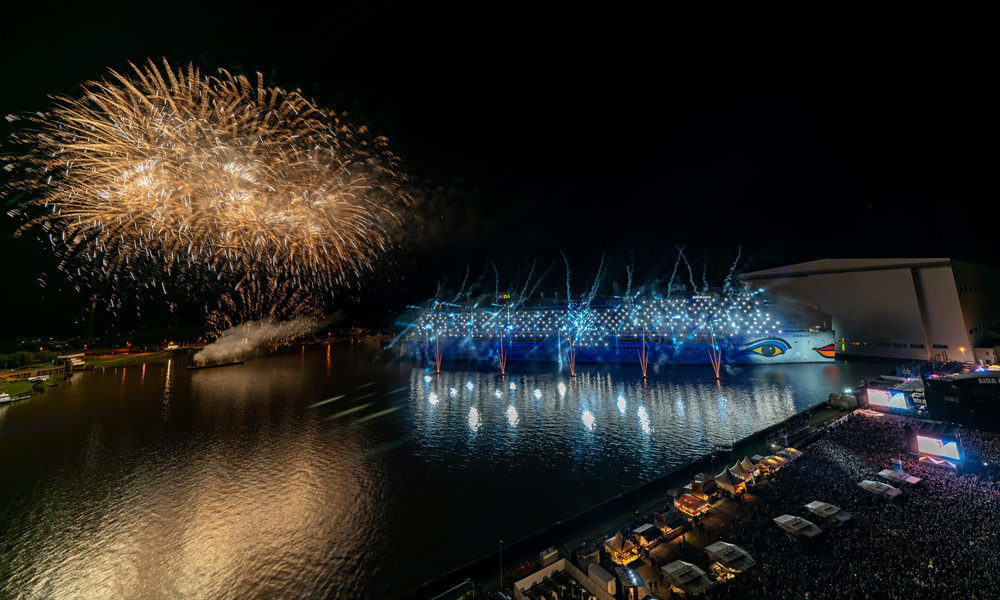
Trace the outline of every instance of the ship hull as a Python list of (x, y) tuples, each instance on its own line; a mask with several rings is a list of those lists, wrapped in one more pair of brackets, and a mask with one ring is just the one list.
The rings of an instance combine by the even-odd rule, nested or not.
[[(795, 331), (769, 336), (756, 335), (732, 336), (714, 342), (722, 364), (735, 364), (824, 363), (834, 361), (834, 342), (832, 332)], [(644, 344), (649, 364), (711, 364), (713, 341), (709, 339), (681, 339), (638, 341), (625, 341), (608, 338), (601, 343), (571, 347), (577, 363), (639, 363)], [(441, 338), (436, 341), (411, 340), (401, 345), (401, 354), (433, 361), (439, 352), (442, 360), (488, 361), (500, 359), (501, 347), (499, 340)], [(571, 348), (564, 340), (505, 340), (503, 344), (503, 357), (509, 361), (565, 362), (570, 358)]]

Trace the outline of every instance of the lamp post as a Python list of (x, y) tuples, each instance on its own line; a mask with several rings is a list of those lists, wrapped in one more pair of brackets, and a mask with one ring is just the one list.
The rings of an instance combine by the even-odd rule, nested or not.
[(502, 559), (503, 541), (501, 538), (500, 541), (500, 584), (499, 588), (502, 593), (503, 581), (503, 563)]

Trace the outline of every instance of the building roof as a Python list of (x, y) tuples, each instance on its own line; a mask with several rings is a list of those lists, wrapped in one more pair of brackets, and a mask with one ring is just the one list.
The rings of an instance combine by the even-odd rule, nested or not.
[(674, 500), (676, 508), (689, 512), (698, 511), (704, 508), (709, 503), (706, 501), (690, 494), (683, 494)]
[(633, 534), (640, 536), (647, 540), (662, 536), (662, 533), (659, 528), (650, 523), (645, 524), (640, 526), (633, 530)]
[(906, 268), (923, 267), (948, 266), (952, 263), (950, 258), (880, 258), (858, 259), (837, 259), (826, 258), (741, 274), (740, 279), (746, 281), (787, 277), (802, 277), (811, 275)]

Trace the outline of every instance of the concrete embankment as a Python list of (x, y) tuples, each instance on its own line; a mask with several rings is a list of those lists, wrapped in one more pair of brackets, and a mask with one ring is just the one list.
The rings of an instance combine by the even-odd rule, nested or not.
[[(591, 540), (612, 532), (639, 516), (652, 511), (670, 501), (667, 490), (680, 488), (698, 473), (706, 472), (714, 473), (725, 464), (731, 464), (745, 455), (771, 452), (765, 450), (767, 440), (775, 438), (790, 427), (804, 422), (819, 423), (840, 416), (840, 412), (830, 411), (824, 402), (735, 442), (731, 453), (713, 455), (706, 454), (689, 463), (587, 509), (515, 541), (504, 543), (503, 553), (505, 569), (535, 559), (540, 551), (552, 546), (559, 547), (568, 540)], [(413, 600), (432, 597), (447, 590), (469, 577), (485, 590), (498, 588), (500, 556), (498, 550), (471, 561), (398, 597), (397, 600)], [(809, 443), (818, 437), (818, 432), (797, 443), (801, 446)], [(514, 582), (505, 580), (505, 588), (511, 587)]]

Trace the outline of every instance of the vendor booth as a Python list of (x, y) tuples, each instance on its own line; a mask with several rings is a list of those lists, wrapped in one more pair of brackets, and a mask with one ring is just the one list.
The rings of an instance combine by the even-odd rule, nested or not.
[(605, 549), (614, 563), (621, 565), (627, 565), (638, 559), (639, 553), (639, 549), (637, 545), (623, 536), (621, 532), (617, 532), (615, 536), (605, 541)]
[(674, 499), (675, 508), (689, 515), (694, 516), (698, 515), (708, 510), (710, 506), (706, 500), (697, 497), (690, 494), (683, 494)]
[(714, 477), (716, 484), (723, 490), (729, 493), (730, 495), (735, 496), (741, 493), (745, 490), (745, 484), (743, 480), (732, 473), (731, 469), (727, 468)]

